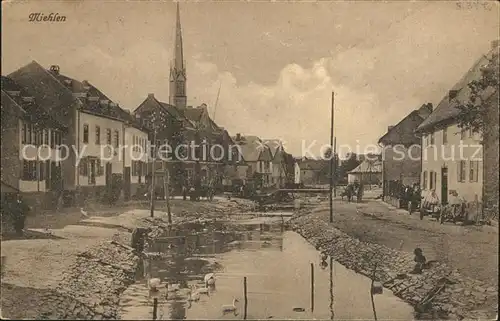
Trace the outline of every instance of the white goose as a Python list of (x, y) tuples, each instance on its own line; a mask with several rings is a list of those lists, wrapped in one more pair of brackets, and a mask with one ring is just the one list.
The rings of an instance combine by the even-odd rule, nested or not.
[(239, 302), (235, 297), (233, 300), (233, 301), (232, 305), (224, 305), (221, 307), (223, 315), (224, 315), (228, 313), (232, 313), (236, 316), (237, 315), (236, 310), (237, 310), (236, 303)]
[(87, 218), (89, 217), (88, 212), (87, 212), (82, 208), (80, 208), (80, 212), (82, 215), (82, 216)]
[(214, 285), (215, 283), (215, 274), (213, 273), (207, 273), (204, 278), (204, 282), (207, 288), (210, 285)]
[(148, 286), (150, 290), (158, 290), (160, 288), (161, 284), (161, 279), (157, 278), (152, 278), (148, 280)]
[(209, 295), (209, 288), (207, 287), (203, 287), (193, 286), (193, 287), (196, 291), (196, 292), (200, 294), (204, 294)]
[(190, 302), (195, 302), (200, 300), (200, 294), (197, 292), (189, 292), (187, 301)]

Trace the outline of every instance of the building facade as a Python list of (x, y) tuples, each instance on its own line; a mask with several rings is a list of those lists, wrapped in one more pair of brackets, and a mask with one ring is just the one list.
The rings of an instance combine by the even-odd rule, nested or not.
[(413, 111), (394, 126), (389, 126), (386, 134), (380, 138), (378, 143), (382, 146), (382, 174), (383, 194), (384, 200), (399, 206), (400, 191), (402, 191), (404, 186), (411, 186), (415, 184), (420, 184), (421, 172), (421, 148), (420, 139), (415, 133), (416, 128), (432, 113), (432, 104), (428, 103)]
[[(471, 130), (460, 128), (457, 123), (457, 117), (461, 111), (457, 106), (465, 104), (470, 96), (470, 89), (468, 85), (471, 81), (479, 79), (481, 75), (481, 68), (487, 64), (493, 51), (480, 58), (464, 76), (456, 84), (441, 101), (434, 111), (416, 130), (422, 138), (422, 174), (421, 184), (424, 196), (434, 190), (441, 204), (445, 204), (449, 202), (451, 194), (457, 193), (459, 197), (467, 202), (482, 202), (484, 194), (484, 153), (481, 134), (472, 132)], [(485, 103), (499, 104), (497, 99), (495, 102), (495, 93)]]
[(53, 65), (47, 70), (34, 61), (11, 74), (12, 78), (25, 86), (30, 94), (45, 107), (45, 111), (69, 129), (61, 140), (64, 161), (62, 163), (62, 182), (64, 193), (64, 201), (67, 206), (77, 203), (83, 205), (88, 201), (100, 200), (113, 202), (125, 198), (130, 198), (131, 190), (130, 168), (131, 164), (131, 151), (124, 145), (127, 128), (134, 127), (143, 132), (140, 136), (142, 143), (147, 134), (141, 126), (132, 115), (124, 110), (116, 103), (87, 81), (79, 81), (64, 75), (60, 71), (59, 66)]
[(35, 209), (56, 207), (63, 189), (62, 178), (62, 151), (57, 147), (67, 132), (67, 128), (63, 126), (47, 114), (41, 104), (32, 97), (25, 88), (10, 78), (2, 76), (2, 192), (20, 193)]

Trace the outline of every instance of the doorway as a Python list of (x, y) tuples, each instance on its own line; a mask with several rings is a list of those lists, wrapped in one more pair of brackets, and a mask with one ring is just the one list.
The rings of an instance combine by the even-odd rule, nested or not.
[(441, 172), (441, 195), (442, 203), (443, 205), (448, 203), (448, 168), (444, 167), (442, 167)]

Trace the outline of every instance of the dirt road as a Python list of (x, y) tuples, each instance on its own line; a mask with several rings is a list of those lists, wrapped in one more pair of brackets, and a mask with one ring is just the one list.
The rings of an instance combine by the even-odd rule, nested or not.
[[(335, 227), (363, 241), (380, 244), (396, 249), (411, 252), (417, 247), (421, 247), (428, 260), (438, 260), (459, 271), (462, 275), (490, 283), (493, 287), (498, 285), (498, 229), (490, 226), (461, 226), (450, 223), (440, 224), (427, 218), (421, 221), (417, 214), (408, 215), (406, 211), (396, 209), (378, 200), (367, 200), (362, 203), (347, 203), (339, 200), (334, 202), (334, 223)], [(324, 220), (329, 221), (329, 210), (327, 204), (322, 204), (315, 211), (314, 215)]]

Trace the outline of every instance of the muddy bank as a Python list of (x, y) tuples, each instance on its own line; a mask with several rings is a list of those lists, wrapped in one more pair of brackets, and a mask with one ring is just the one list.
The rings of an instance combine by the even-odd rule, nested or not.
[(413, 254), (395, 250), (382, 245), (363, 242), (331, 226), (326, 222), (310, 214), (302, 212), (293, 217), (289, 224), (292, 229), (300, 234), (318, 249), (325, 252), (346, 267), (369, 277), (373, 275), (397, 296), (414, 306), (418, 310), (426, 310), (422, 317), (457, 318), (476, 318), (494, 317), (496, 312), (492, 307), (497, 305), (497, 288), (496, 284), (490, 284), (464, 277), (448, 266), (439, 262), (435, 262), (421, 274), (409, 274), (414, 265)]

